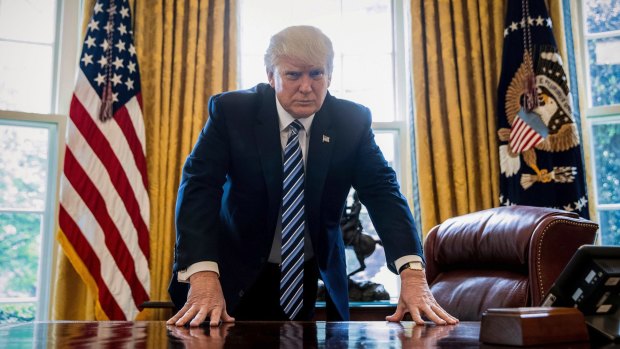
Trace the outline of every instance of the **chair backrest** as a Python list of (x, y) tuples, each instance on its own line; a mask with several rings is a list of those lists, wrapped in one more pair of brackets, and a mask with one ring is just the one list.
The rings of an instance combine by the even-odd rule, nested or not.
[(522, 206), (510, 206), (489, 209), (452, 218), (433, 228), (429, 233), (424, 243), (427, 280), (434, 296), (441, 306), (462, 321), (480, 320), (482, 313), (489, 308), (538, 306), (555, 280), (579, 246), (594, 243), (598, 225), (573, 213), (549, 208)]

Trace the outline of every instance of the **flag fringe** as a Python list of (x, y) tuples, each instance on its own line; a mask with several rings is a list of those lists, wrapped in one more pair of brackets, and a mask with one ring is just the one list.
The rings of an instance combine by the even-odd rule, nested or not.
[(109, 321), (110, 319), (101, 306), (98, 295), (99, 294), (99, 290), (95, 281), (90, 273), (66, 236), (62, 229), (58, 229), (57, 238), (65, 254), (73, 267), (87, 287), (89, 291), (93, 294), (96, 301), (95, 308), (95, 319), (99, 321)]

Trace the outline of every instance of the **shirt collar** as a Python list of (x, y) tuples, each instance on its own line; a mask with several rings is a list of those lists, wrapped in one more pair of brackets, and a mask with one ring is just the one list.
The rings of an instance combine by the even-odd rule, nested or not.
[(276, 95), (276, 102), (277, 110), (279, 118), (279, 122), (280, 132), (284, 131), (293, 121), (298, 120), (304, 127), (306, 134), (309, 134), (313, 119), (315, 114), (305, 118), (295, 118), (283, 108)]

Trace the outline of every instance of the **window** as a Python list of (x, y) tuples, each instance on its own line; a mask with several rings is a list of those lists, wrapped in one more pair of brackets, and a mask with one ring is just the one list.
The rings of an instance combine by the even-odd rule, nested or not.
[(0, 248), (3, 252), (0, 257), (0, 322), (25, 321), (47, 318), (47, 305), (49, 298), (52, 246), (54, 245), (55, 209), (59, 154), (63, 140), (59, 136), (64, 128), (64, 120), (62, 116), (15, 113), (4, 112), (0, 117), (0, 152), (2, 160), (0, 167)]
[(583, 59), (587, 81), (586, 94), (587, 98), (586, 119), (591, 145), (591, 159), (593, 171), (595, 205), (600, 226), (602, 244), (620, 245), (620, 54), (620, 0), (586, 0), (581, 3), (581, 28), (583, 40), (582, 45)]
[(65, 117), (54, 113), (67, 113), (77, 59), (75, 54), (77, 47), (79, 0), (58, 1), (52, 0), (0, 0), (0, 51), (12, 53), (0, 55), (0, 246), (2, 252), (0, 256), (0, 323), (35, 320), (47, 320), (49, 316), (49, 294), (55, 242), (56, 220), (57, 185), (64, 141)]
[[(404, 22), (408, 12), (402, 0), (320, 0), (314, 1), (292, 0), (269, 0), (263, 1), (239, 0), (239, 88), (249, 88), (260, 82), (267, 82), (263, 58), (270, 36), (290, 25), (312, 25), (321, 29), (333, 42), (335, 53), (333, 78), (329, 90), (332, 95), (360, 103), (371, 109), (376, 140), (387, 160), (397, 173), (403, 194), (411, 200), (411, 181), (409, 159), (409, 140), (407, 124), (409, 105), (407, 101), (407, 72)], [(363, 272), (354, 274), (352, 278), (357, 281), (369, 280), (383, 285), (393, 302), (398, 296), (399, 279), (387, 269), (383, 248), (377, 244), (374, 253), (365, 260), (367, 267)], [(378, 239), (367, 212), (363, 207), (360, 217), (364, 233)], [(347, 266), (350, 271), (355, 270), (358, 264), (353, 250), (347, 247)]]

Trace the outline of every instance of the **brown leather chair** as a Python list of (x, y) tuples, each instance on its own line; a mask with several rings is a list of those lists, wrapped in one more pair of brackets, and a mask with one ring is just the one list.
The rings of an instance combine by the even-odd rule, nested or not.
[(538, 306), (555, 280), (579, 246), (594, 243), (598, 225), (573, 213), (554, 209), (524, 206), (508, 206), (495, 208), (451, 218), (431, 230), (425, 240), (424, 247), (427, 280), (434, 296), (442, 307), (462, 321), (476, 321), (481, 319), (481, 315), (487, 308)]

